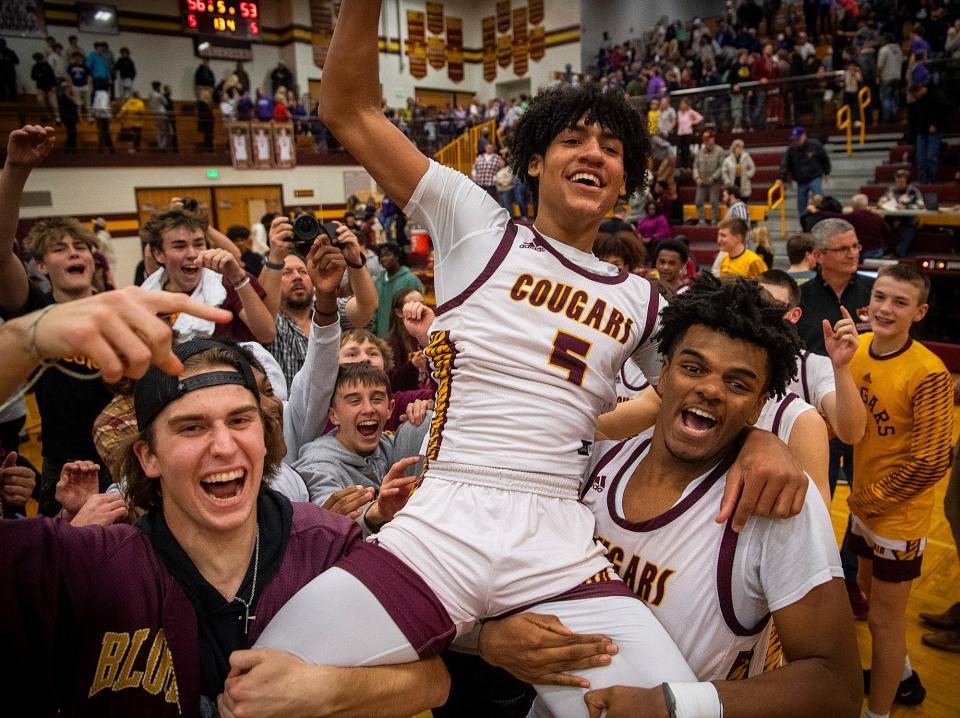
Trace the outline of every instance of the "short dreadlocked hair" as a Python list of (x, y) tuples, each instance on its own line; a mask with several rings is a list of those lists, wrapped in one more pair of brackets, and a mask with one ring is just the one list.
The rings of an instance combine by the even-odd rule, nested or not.
[(566, 129), (574, 129), (583, 117), (587, 124), (598, 123), (623, 143), (624, 150), (623, 161), (626, 180), (624, 200), (643, 188), (647, 163), (649, 145), (645, 121), (620, 92), (603, 93), (597, 83), (575, 85), (560, 85), (542, 91), (534, 97), (520, 119), (508, 141), (513, 171), (536, 194), (538, 190), (538, 178), (527, 176), (527, 169), (532, 155), (545, 156), (547, 148), (556, 136)]
[(749, 342), (764, 349), (767, 355), (767, 391), (773, 396), (781, 397), (797, 374), (797, 355), (803, 346), (794, 325), (783, 319), (784, 305), (765, 298), (762, 288), (755, 282), (742, 277), (729, 278), (722, 281), (708, 272), (703, 272), (695, 281), (688, 291), (678, 295), (675, 301), (663, 309), (661, 315), (661, 326), (655, 337), (664, 356), (670, 357), (683, 337), (691, 327), (698, 324), (733, 338)]

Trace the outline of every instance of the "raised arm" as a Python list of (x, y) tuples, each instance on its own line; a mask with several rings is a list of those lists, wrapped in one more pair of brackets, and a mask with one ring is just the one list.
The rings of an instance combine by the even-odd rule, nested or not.
[(281, 302), (283, 265), (285, 258), (293, 249), (292, 239), (293, 235), (292, 224), (286, 216), (281, 215), (274, 218), (271, 224), (268, 237), (269, 250), (265, 264), (258, 279), (266, 294), (262, 300), (275, 320), (279, 312)]
[(853, 377), (849, 369), (849, 365), (858, 347), (857, 332), (854, 322), (846, 308), (841, 306), (842, 319), (832, 328), (828, 320), (823, 320), (823, 330), (825, 346), (833, 366), (835, 390), (824, 397), (821, 407), (836, 435), (843, 442), (852, 445), (856, 444), (863, 438), (866, 428), (866, 410)]
[(55, 132), (54, 128), (35, 125), (27, 125), (11, 133), (8, 140), (6, 161), (0, 176), (0, 311), (7, 314), (21, 310), (27, 300), (29, 284), (25, 269), (13, 250), (19, 218), (20, 203), (24, 187), (32, 169), (46, 158), (55, 143)]
[(791, 453), (805, 473), (812, 479), (825, 503), (829, 508), (831, 500), (828, 475), (829, 457), (829, 440), (825, 422), (814, 409), (809, 409), (797, 418), (791, 431), (787, 445)]
[(343, 251), (347, 264), (347, 275), (353, 295), (346, 303), (345, 314), (348, 321), (354, 328), (362, 328), (368, 325), (376, 312), (379, 302), (378, 294), (371, 274), (365, 265), (366, 257), (358, 242), (356, 235), (347, 226), (341, 225), (338, 231), (338, 241), (344, 244)]
[(380, 0), (352, 0), (342, 5), (325, 64), (319, 107), (320, 119), (356, 160), (360, 162), (383, 189), (401, 208), (405, 207), (428, 166), (428, 160), (399, 129), (386, 118), (381, 107), (378, 41), (381, 5)]

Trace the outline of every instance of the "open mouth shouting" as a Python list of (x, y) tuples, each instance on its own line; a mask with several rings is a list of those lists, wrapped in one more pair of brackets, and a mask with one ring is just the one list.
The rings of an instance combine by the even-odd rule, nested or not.
[(87, 265), (82, 262), (76, 262), (67, 265), (65, 270), (67, 274), (78, 276), (83, 276), (87, 271)]
[(242, 469), (236, 469), (231, 471), (213, 474), (202, 479), (200, 483), (205, 493), (216, 501), (226, 501), (240, 495), (246, 479), (246, 472)]
[(718, 418), (712, 413), (700, 407), (692, 406), (686, 408), (681, 411), (681, 422), (687, 433), (695, 437), (699, 437), (706, 436), (710, 431), (716, 427), (719, 422)]
[(202, 267), (191, 265), (181, 265), (180, 270), (186, 277), (193, 278), (198, 277)]
[(380, 428), (380, 421), (370, 419), (368, 420), (362, 420), (356, 423), (357, 432), (366, 439), (373, 439), (377, 434)]

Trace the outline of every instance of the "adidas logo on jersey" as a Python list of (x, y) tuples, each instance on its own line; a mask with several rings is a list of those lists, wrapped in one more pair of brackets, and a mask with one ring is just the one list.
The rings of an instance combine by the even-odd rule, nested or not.
[(872, 381), (870, 373), (869, 372), (862, 377), (862, 381), (866, 383), (872, 383)]
[(532, 242), (522, 242), (519, 246), (520, 249), (532, 249), (539, 252), (543, 252), (546, 251), (544, 247), (539, 246)]

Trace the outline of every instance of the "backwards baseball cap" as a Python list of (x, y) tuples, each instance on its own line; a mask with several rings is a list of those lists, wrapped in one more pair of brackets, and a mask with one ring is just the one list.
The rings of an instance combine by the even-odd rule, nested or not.
[(799, 139), (802, 135), (806, 134), (805, 127), (797, 125), (793, 128), (791, 132), (791, 141), (795, 141)]
[(233, 384), (243, 386), (253, 393), (259, 404), (259, 394), (256, 381), (250, 364), (241, 354), (228, 345), (209, 339), (195, 339), (174, 347), (173, 352), (183, 362), (195, 355), (213, 349), (224, 349), (230, 352), (238, 368), (237, 371), (215, 371), (203, 373), (184, 378), (169, 375), (155, 365), (151, 365), (145, 375), (137, 381), (134, 390), (134, 407), (139, 431), (144, 431), (167, 405), (190, 392), (208, 387)]

